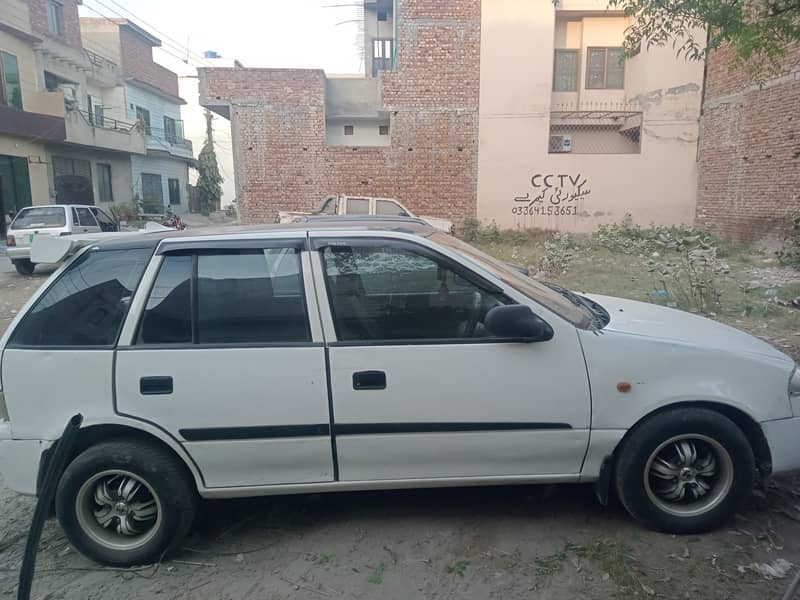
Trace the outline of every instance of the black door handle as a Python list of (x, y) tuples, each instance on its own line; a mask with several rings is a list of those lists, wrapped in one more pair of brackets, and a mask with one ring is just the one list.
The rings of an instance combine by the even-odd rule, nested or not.
[(140, 393), (143, 395), (165, 395), (172, 394), (173, 390), (173, 378), (170, 376), (153, 376), (149, 377), (144, 377), (140, 378)]
[(356, 390), (381, 390), (386, 388), (386, 373), (382, 371), (362, 371), (353, 374), (353, 388)]

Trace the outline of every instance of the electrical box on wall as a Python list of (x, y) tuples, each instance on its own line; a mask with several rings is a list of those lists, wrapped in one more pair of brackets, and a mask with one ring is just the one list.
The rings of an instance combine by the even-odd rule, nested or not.
[(572, 139), (570, 135), (550, 135), (549, 140), (549, 153), (568, 153), (572, 152)]

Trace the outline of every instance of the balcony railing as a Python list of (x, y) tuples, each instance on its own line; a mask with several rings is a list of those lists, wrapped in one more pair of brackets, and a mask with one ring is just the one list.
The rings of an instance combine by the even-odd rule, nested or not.
[(107, 69), (116, 70), (118, 67), (116, 63), (105, 57), (85, 48), (83, 49), (89, 60), (93, 65), (100, 68)]
[(92, 126), (107, 129), (124, 132), (130, 132), (135, 126), (135, 124), (107, 117), (103, 115), (82, 110), (77, 110), (87, 123)]
[(162, 129), (150, 127), (146, 127), (146, 131), (147, 135), (160, 141), (166, 142), (172, 146), (187, 150), (191, 153), (193, 149), (192, 142), (170, 131)]

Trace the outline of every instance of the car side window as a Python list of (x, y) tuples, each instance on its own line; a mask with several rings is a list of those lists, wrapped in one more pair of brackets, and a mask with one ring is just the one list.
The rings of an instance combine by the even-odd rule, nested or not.
[(126, 250), (88, 251), (77, 258), (37, 302), (14, 332), (11, 343), (27, 346), (111, 346), (115, 343), (131, 298), (152, 252), (149, 248)]
[(372, 246), (327, 246), (322, 251), (328, 291), (337, 337), (340, 341), (449, 340), (490, 337), (483, 324), (488, 311), (495, 306), (514, 303), (500, 293), (484, 289), (463, 276), (464, 271), (443, 259), (439, 260), (426, 253), (419, 253), (407, 248), (376, 244)]
[(88, 208), (82, 207), (76, 207), (75, 210), (77, 214), (78, 220), (78, 225), (85, 227), (97, 227), (98, 225), (97, 221)]
[(337, 212), (338, 198), (332, 197), (325, 202), (320, 210), (321, 214), (335, 215)]
[(376, 215), (381, 216), (408, 216), (408, 213), (400, 207), (397, 203), (387, 200), (376, 200)]
[(100, 209), (96, 208), (91, 208), (91, 213), (95, 216), (100, 227), (103, 232), (112, 232), (116, 231), (116, 223), (105, 212)]
[(300, 263), (300, 250), (295, 248), (255, 249), (202, 251), (195, 254), (167, 255), (157, 276), (141, 322), (138, 344), (243, 344), (307, 342), (311, 340)]
[(363, 198), (347, 198), (347, 215), (369, 215), (369, 199)]
[(178, 255), (173, 254), (165, 256), (151, 290), (140, 325), (138, 343), (145, 344), (159, 344), (192, 343), (191, 305), (191, 283), (193, 264), (193, 258), (190, 254)]

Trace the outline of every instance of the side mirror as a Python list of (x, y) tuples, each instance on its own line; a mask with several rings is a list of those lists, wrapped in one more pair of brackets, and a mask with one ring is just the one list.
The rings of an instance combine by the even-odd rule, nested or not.
[(521, 342), (540, 342), (552, 339), (554, 332), (550, 325), (534, 314), (528, 306), (522, 305), (505, 305), (492, 308), (488, 312), (484, 324), (489, 333), (496, 337), (509, 339)]

